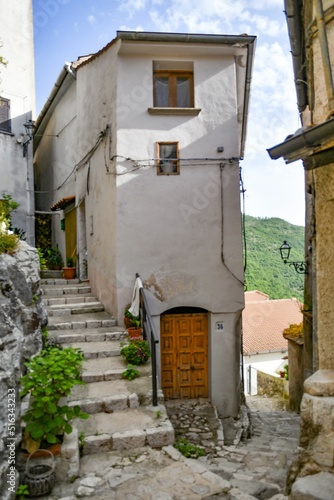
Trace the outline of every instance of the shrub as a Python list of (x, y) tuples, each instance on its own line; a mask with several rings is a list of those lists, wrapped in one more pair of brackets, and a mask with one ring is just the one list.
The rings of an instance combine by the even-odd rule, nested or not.
[(16, 250), (19, 242), (19, 238), (14, 234), (10, 234), (4, 233), (0, 231), (0, 254), (5, 253), (12, 255)]
[(59, 442), (59, 435), (72, 432), (72, 426), (68, 423), (75, 418), (88, 418), (88, 414), (81, 412), (79, 405), (72, 408), (67, 405), (59, 406), (60, 399), (69, 395), (73, 385), (85, 383), (81, 380), (80, 370), (84, 356), (78, 349), (69, 347), (64, 349), (51, 347), (36, 356), (29, 362), (24, 365), (28, 367), (29, 372), (21, 378), (23, 389), (20, 394), (21, 397), (30, 392), (32, 399), (31, 406), (22, 419), (27, 423), (26, 430), (35, 441), (45, 441), (49, 443)]
[(128, 344), (121, 349), (120, 353), (124, 358), (129, 363), (133, 365), (138, 365), (146, 363), (150, 356), (150, 351), (148, 341), (138, 338), (133, 338), (135, 339), (130, 339)]

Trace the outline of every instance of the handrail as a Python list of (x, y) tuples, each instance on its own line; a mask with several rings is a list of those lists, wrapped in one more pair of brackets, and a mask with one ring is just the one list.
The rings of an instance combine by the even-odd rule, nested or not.
[[(140, 304), (140, 317), (143, 329), (143, 338), (148, 340), (151, 353), (152, 379), (152, 402), (153, 406), (158, 406), (158, 386), (157, 379), (158, 375), (157, 364), (157, 359), (156, 346), (159, 342), (154, 323), (149, 309), (148, 302), (146, 297), (144, 288), (142, 286), (139, 290)], [(140, 278), (140, 274), (136, 273), (136, 278)]]

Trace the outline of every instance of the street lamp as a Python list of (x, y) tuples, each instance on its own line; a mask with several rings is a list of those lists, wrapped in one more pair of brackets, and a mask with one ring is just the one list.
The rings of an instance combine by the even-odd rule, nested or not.
[(289, 266), (293, 266), (295, 270), (298, 274), (308, 274), (307, 263), (304, 261), (293, 261), (289, 262), (289, 258), (291, 249), (291, 246), (284, 240), (283, 244), (281, 245), (280, 250), (281, 257), (285, 265), (288, 262)]
[(23, 144), (23, 157), (25, 157), (27, 153), (28, 149), (29, 142), (33, 139), (33, 133), (35, 125), (34, 124), (33, 120), (28, 120), (24, 125), (26, 133), (26, 134), (28, 137), (28, 138)]

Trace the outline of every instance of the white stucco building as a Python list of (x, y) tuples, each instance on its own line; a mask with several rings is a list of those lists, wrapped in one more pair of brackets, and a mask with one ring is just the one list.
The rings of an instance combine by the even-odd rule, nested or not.
[(32, 143), (28, 144), (28, 138), (24, 124), (33, 119), (35, 114), (35, 92), (34, 69), (32, 0), (21, 2), (9, 2), (5, 0), (0, 0), (0, 54), (7, 65), (0, 64), (0, 174), (1, 182), (0, 199), (3, 193), (12, 196), (13, 200), (20, 204), (19, 208), (12, 214), (12, 225), (22, 231), (25, 235), (27, 242), (34, 245), (34, 190), (32, 156)]
[(130, 300), (136, 272), (140, 274), (149, 296), (150, 307), (160, 338), (160, 380), (165, 396), (172, 398), (192, 397), (209, 397), (223, 417), (238, 416), (240, 386), (241, 314), (244, 306), (243, 266), (239, 182), (239, 161), (244, 152), (255, 37), (246, 35), (239, 36), (156, 33), (118, 32), (116, 38), (99, 52), (64, 67), (38, 119), (35, 143), (36, 190), (48, 192), (37, 196), (37, 209), (45, 210), (53, 209), (58, 216), (53, 217), (53, 237), (66, 257), (75, 256), (79, 278), (88, 277), (94, 292), (122, 324), (124, 307)]

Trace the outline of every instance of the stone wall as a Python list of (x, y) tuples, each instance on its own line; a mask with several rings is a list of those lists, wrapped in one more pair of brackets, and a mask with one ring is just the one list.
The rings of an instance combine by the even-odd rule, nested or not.
[(41, 297), (39, 270), (39, 261), (37, 250), (24, 242), (20, 242), (19, 250), (12, 256), (5, 254), (0, 254), (0, 415), (0, 499), (5, 500), (14, 499), (18, 481), (18, 475), (14, 468), (16, 463), (17, 449), (21, 440), (21, 404), (19, 396), (20, 388), (20, 378), (25, 370), (24, 363), (39, 351), (42, 344), (41, 327), (47, 323), (47, 315)]
[(273, 397), (278, 396), (287, 400), (289, 392), (289, 383), (284, 379), (273, 376), (257, 370), (257, 383), (258, 395), (261, 396)]

